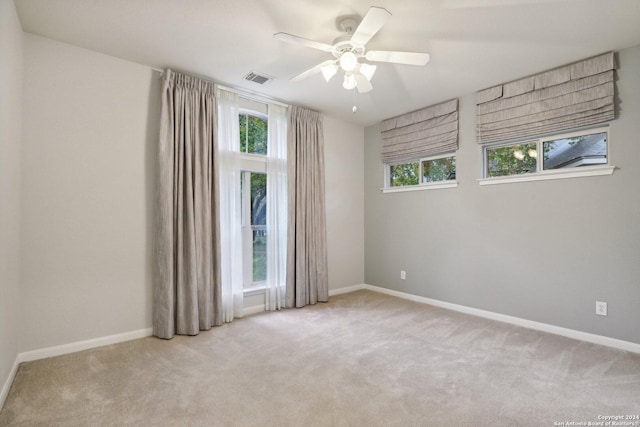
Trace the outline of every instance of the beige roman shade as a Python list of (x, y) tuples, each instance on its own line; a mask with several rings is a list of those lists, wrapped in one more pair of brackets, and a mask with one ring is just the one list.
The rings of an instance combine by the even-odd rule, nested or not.
[(382, 162), (399, 162), (454, 151), (458, 149), (458, 99), (448, 101), (383, 121), (381, 125), (382, 141), (381, 158)]
[(482, 144), (542, 135), (610, 121), (615, 118), (614, 103), (614, 74), (615, 64), (613, 51), (605, 54), (512, 82), (496, 86), (476, 93), (477, 113), (477, 142)]

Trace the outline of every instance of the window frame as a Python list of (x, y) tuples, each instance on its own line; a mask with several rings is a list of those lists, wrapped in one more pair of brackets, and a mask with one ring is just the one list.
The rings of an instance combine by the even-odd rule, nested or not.
[[(268, 114), (259, 111), (253, 110), (246, 108), (240, 107), (238, 110), (238, 121), (241, 114), (247, 116), (247, 124), (248, 122), (248, 117), (251, 116), (256, 117), (263, 120), (267, 123), (267, 133), (268, 131)], [(268, 149), (268, 138), (267, 141), (267, 152), (263, 154), (259, 153), (253, 153), (245, 152), (241, 151), (242, 147), (242, 142), (240, 139), (240, 144), (238, 148), (238, 153), (244, 156), (267, 157)], [(248, 129), (247, 131), (246, 131), (248, 136)], [(246, 141), (246, 142), (248, 146), (248, 141)], [(239, 126), (240, 129), (240, 123)]]
[[(253, 239), (250, 221), (250, 208), (245, 210), (245, 206), (250, 206), (250, 195), (246, 191), (249, 186), (246, 179), (240, 182), (246, 187), (242, 188), (241, 197), (242, 199), (240, 208), (241, 224), (242, 259), (243, 281), (243, 295), (248, 296), (264, 293), (266, 286), (266, 281), (253, 282)], [(242, 147), (242, 140), (237, 148), (237, 169), (239, 173), (238, 179), (246, 173), (261, 173), (266, 174), (268, 180), (267, 165), (268, 158), (267, 154), (255, 153), (248, 153), (240, 151)], [(241, 115), (254, 116), (264, 120), (268, 123), (268, 109), (266, 113), (243, 107), (239, 108), (238, 120)], [(246, 204), (247, 198), (249, 199), (249, 205)]]
[[(454, 188), (458, 186), (457, 175), (458, 168), (457, 161), (457, 151), (453, 152), (449, 152), (431, 156), (423, 157), (416, 159), (410, 159), (405, 161), (395, 162), (388, 162), (383, 164), (384, 170), (384, 182), (381, 191), (384, 193), (389, 193), (430, 190), (449, 188)], [(456, 162), (456, 179), (429, 182), (425, 183), (422, 182), (423, 176), (423, 162), (445, 158), (450, 158), (452, 156)], [(418, 172), (419, 182), (418, 184), (399, 186), (391, 186), (391, 167), (396, 165), (403, 164), (414, 163), (418, 161)]]
[[(535, 138), (526, 138), (491, 144), (486, 144), (481, 147), (482, 153), (482, 178), (477, 180), (480, 185), (485, 185), (558, 179), (592, 176), (609, 175), (613, 174), (616, 167), (611, 164), (610, 155), (610, 134), (609, 125), (604, 126), (592, 127), (557, 134), (553, 134)], [(544, 143), (557, 140), (595, 134), (606, 133), (606, 164), (578, 166), (580, 167), (553, 169), (544, 169)], [(519, 144), (528, 144), (535, 143), (537, 152), (536, 171), (527, 173), (494, 177), (488, 177), (488, 150), (501, 147), (507, 147)]]
[(250, 193), (251, 182), (250, 175), (259, 173), (267, 175), (266, 166), (266, 158), (264, 171), (250, 170), (241, 167), (240, 173), (241, 177), (241, 220), (241, 230), (243, 269), (243, 291), (251, 291), (259, 289), (264, 289), (266, 280), (255, 282), (253, 280), (253, 233), (251, 217), (251, 191)]

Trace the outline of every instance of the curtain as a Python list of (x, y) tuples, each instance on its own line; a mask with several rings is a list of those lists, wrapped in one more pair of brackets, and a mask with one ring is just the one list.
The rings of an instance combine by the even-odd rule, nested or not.
[(416, 159), (458, 150), (458, 99), (448, 101), (383, 121), (381, 125), (382, 146), (380, 159), (384, 162), (396, 162)]
[(216, 127), (216, 102), (213, 84), (193, 77), (166, 70), (163, 74), (163, 85), (159, 145), (159, 181), (157, 203), (155, 270), (153, 294), (153, 321), (154, 335), (168, 339), (176, 334), (195, 335), (221, 322), (219, 230), (217, 226), (216, 192), (217, 183), (214, 159), (214, 143)]
[(606, 122), (615, 119), (615, 81), (614, 70), (616, 66), (613, 51), (605, 54), (512, 82), (499, 85), (476, 93), (477, 115), (477, 141), (482, 144), (512, 140), (517, 138), (534, 137)]
[(288, 205), (287, 192), (287, 108), (269, 103), (268, 110), (268, 142), (267, 165), (267, 211), (266, 215), (267, 227), (267, 287), (265, 305), (268, 311), (281, 309), (285, 304), (287, 236), (287, 209)]
[(288, 230), (286, 292), (286, 307), (301, 307), (305, 305), (328, 301), (328, 279), (326, 245), (326, 230), (324, 188), (324, 147), (322, 114), (297, 107), (291, 107), (287, 130), (288, 160)]
[(240, 176), (241, 172), (238, 167), (237, 155), (240, 144), (238, 94), (219, 89), (218, 98), (218, 123), (217, 166), (219, 173), (220, 203), (220, 239), (222, 250), (220, 257), (220, 265), (222, 289), (222, 313), (224, 322), (230, 322), (236, 317), (242, 317), (243, 300), (242, 244), (241, 229), (241, 205)]

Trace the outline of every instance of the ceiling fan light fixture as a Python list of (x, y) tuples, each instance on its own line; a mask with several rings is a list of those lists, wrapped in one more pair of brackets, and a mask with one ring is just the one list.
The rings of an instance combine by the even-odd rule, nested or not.
[(325, 66), (321, 68), (321, 71), (327, 83), (328, 82), (329, 82), (332, 77), (336, 74), (338, 70), (338, 66), (334, 63)]
[(345, 72), (349, 72), (353, 71), (356, 67), (357, 63), (358, 63), (356, 55), (350, 51), (346, 51), (341, 55), (339, 60), (340, 66)]
[(345, 75), (343, 83), (343, 87), (348, 90), (354, 89), (356, 87), (357, 83), (355, 77), (353, 73), (347, 72), (349, 73), (345, 73)]
[(370, 82), (375, 72), (377, 67), (374, 65), (364, 63), (360, 65), (360, 69), (359, 70), (362, 75)]

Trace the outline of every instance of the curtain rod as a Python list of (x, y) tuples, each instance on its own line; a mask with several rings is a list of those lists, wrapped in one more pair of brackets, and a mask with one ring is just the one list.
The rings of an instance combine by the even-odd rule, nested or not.
[[(216, 81), (198, 76), (198, 78), (214, 83), (218, 88), (235, 93), (239, 96), (243, 98), (255, 101), (274, 104), (285, 107), (289, 107), (290, 105), (276, 100), (268, 96), (263, 95), (249, 90), (236, 88), (220, 84)], [(154, 71), (164, 73), (164, 70), (152, 67), (149, 67)]]

